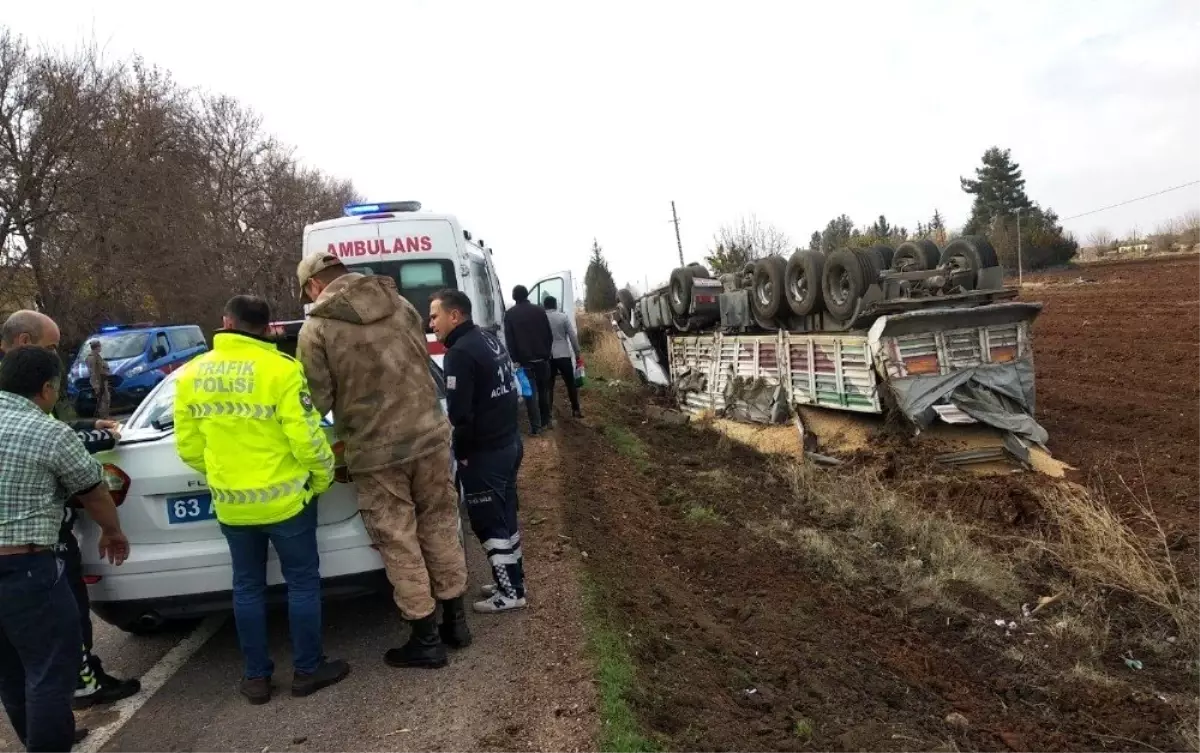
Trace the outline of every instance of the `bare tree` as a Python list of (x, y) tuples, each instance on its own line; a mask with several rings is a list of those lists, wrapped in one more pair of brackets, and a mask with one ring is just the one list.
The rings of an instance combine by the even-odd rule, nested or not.
[(7, 295), (2, 305), (28, 300), (31, 289), (37, 305), (61, 323), (67, 347), (89, 334), (100, 321), (150, 319), (215, 325), (222, 305), (235, 292), (255, 292), (269, 297), (281, 315), (299, 315), (293, 275), (304, 224), (339, 214), (343, 205), (358, 198), (351, 184), (298, 164), (292, 152), (263, 131), (257, 114), (228, 97), (199, 95), (177, 85), (169, 75), (136, 59), (106, 65), (92, 45), (69, 57), (31, 52), (21, 38), (0, 29), (0, 286)]
[(793, 251), (793, 245), (788, 235), (770, 223), (763, 223), (752, 213), (733, 223), (721, 226), (714, 237), (714, 245), (726, 248), (736, 248), (744, 250), (750, 260), (770, 255), (784, 255)]
[(1116, 242), (1115, 236), (1108, 230), (1104, 228), (1098, 228), (1089, 234), (1088, 238), (1088, 242), (1091, 247), (1099, 251), (1105, 251), (1110, 249)]
[(1200, 245), (1200, 210), (1191, 210), (1183, 215), (1180, 219), (1180, 242), (1189, 247), (1193, 246)]

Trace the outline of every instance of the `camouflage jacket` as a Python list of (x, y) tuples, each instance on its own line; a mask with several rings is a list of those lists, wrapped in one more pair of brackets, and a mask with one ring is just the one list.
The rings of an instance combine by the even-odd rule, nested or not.
[(90, 382), (94, 388), (100, 388), (106, 382), (110, 375), (110, 371), (106, 362), (99, 352), (90, 352), (84, 361), (89, 371), (89, 376)]
[(350, 473), (370, 473), (436, 452), (449, 442), (450, 427), (438, 401), (436, 389), (428, 364), (429, 357), (422, 319), (412, 305), (400, 296), (392, 278), (350, 273), (332, 282), (320, 296), (300, 332), (296, 352), (305, 369), (314, 403), (322, 415), (332, 409), (337, 437), (345, 443), (345, 457)]

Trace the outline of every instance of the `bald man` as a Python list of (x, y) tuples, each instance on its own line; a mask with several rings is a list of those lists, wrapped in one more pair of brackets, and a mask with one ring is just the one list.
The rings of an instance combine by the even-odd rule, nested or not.
[[(67, 506), (55, 551), (64, 560), (64, 573), (68, 578), (79, 609), (84, 644), (80, 673), (75, 696), (75, 708), (85, 708), (114, 702), (136, 694), (141, 688), (137, 679), (122, 680), (106, 674), (99, 658), (92, 655), (93, 634), (87, 588), (83, 581), (81, 553), (73, 529), (77, 516), (76, 508)], [(31, 310), (23, 310), (13, 313), (0, 327), (0, 355), (19, 347), (32, 346), (57, 351), (61, 335), (58, 325), (47, 315)], [(119, 437), (116, 431), (117, 423), (109, 420), (69, 422), (71, 427), (83, 441), (90, 454), (114, 448)]]

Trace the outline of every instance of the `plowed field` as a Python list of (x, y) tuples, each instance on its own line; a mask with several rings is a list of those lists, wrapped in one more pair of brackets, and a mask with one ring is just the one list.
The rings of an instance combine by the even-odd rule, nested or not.
[[(1178, 648), (1136, 673), (1124, 666), (1118, 648), (1095, 657), (1104, 678), (1094, 682), (1078, 662), (1089, 654), (1086, 647), (1054, 637), (1031, 623), (1006, 631), (1003, 621), (1021, 613), (1018, 603), (996, 603), (963, 582), (946, 583), (963, 589), (956, 608), (906, 595), (899, 584), (839, 566), (853, 551), (878, 550), (880, 559), (906, 556), (896, 542), (825, 538), (838, 532), (809, 515), (767, 457), (710, 431), (662, 424), (646, 412), (647, 394), (601, 387), (585, 390), (585, 422), (564, 419), (559, 431), (569, 532), (583, 550), (590, 577), (600, 585), (609, 621), (627, 637), (637, 677), (628, 700), (644, 732), (665, 750), (931, 750), (1184, 750), (1188, 711), (1176, 700), (1195, 691)], [(801, 541), (832, 542), (815, 551)]]
[(1052, 452), (1080, 469), (1081, 476), (1104, 489), (1112, 504), (1133, 511), (1136, 502), (1148, 500), (1173, 532), (1195, 534), (1200, 497), (1200, 257), (1189, 257), (1097, 265), (1028, 279), (1023, 297), (1046, 305), (1034, 328), (1039, 419), (1050, 433)]

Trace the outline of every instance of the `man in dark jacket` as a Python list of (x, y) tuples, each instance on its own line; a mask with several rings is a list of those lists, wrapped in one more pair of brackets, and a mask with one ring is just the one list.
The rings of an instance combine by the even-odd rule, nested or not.
[[(83, 580), (81, 551), (73, 529), (78, 516), (74, 500), (65, 510), (55, 550), (64, 563), (64, 574), (67, 578), (78, 607), (83, 644), (81, 668), (75, 696), (76, 709), (111, 703), (132, 696), (141, 689), (138, 679), (121, 680), (106, 673), (99, 658), (92, 653), (94, 638), (87, 587)], [(51, 318), (37, 311), (23, 310), (13, 313), (0, 328), (0, 350), (9, 351), (24, 346), (34, 346), (57, 351), (61, 331)], [(68, 422), (90, 454), (112, 449), (118, 440), (117, 423), (108, 419)]]
[(458, 476), (473, 531), (480, 540), (493, 571), (494, 584), (482, 589), (485, 599), (475, 603), (474, 610), (483, 613), (496, 613), (523, 608), (526, 603), (518, 518), (517, 475), (524, 454), (517, 424), (517, 392), (511, 360), (502, 343), (491, 333), (477, 327), (471, 319), (471, 301), (458, 290), (442, 290), (432, 297), (430, 309), (430, 325), (447, 348), (444, 360), (447, 399), (454, 453), (459, 465)]
[(513, 362), (524, 370), (534, 393), (533, 397), (525, 401), (533, 435), (538, 435), (544, 429), (552, 427), (551, 398), (552, 393), (551, 366), (553, 335), (548, 317), (544, 309), (529, 302), (528, 289), (519, 285), (513, 289), (514, 306), (504, 314), (505, 341)]

